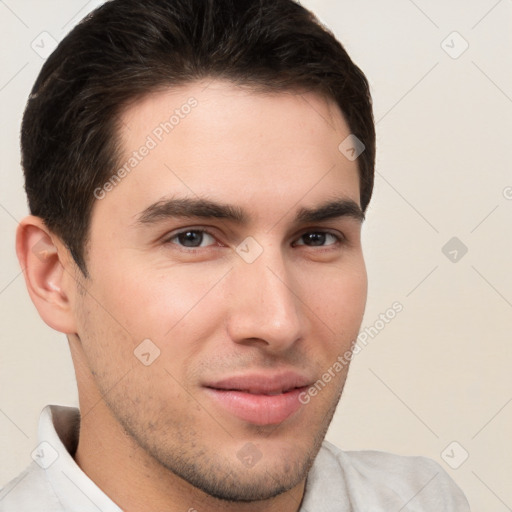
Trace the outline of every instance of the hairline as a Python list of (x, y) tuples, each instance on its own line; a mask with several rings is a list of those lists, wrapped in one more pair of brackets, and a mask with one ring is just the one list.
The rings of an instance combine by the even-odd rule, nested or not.
[[(227, 83), (237, 87), (246, 89), (249, 93), (276, 96), (284, 94), (300, 95), (311, 93), (327, 102), (330, 107), (334, 106), (337, 112), (350, 130), (350, 125), (336, 98), (320, 87), (308, 86), (299, 83), (295, 84), (280, 84), (276, 82), (265, 82), (253, 79), (243, 80), (237, 80), (224, 75), (205, 75), (174, 83), (165, 83), (156, 84), (149, 90), (141, 93), (137, 92), (120, 104), (112, 114), (111, 121), (112, 136), (118, 149), (118, 153), (113, 168), (106, 176), (106, 180), (110, 179), (126, 158), (127, 149), (123, 146), (124, 140), (122, 130), (124, 125), (123, 116), (140, 102), (157, 95), (183, 90), (195, 84), (199, 84), (203, 81), (210, 79), (210, 84), (214, 82)], [(95, 205), (100, 199), (93, 197), (88, 215), (82, 246), (82, 258), (84, 265), (83, 269), (77, 265), (86, 279), (90, 277), (87, 267), (87, 258), (90, 247), (91, 221)], [(362, 171), (357, 160), (356, 161), (359, 182), (362, 178)], [(366, 208), (361, 207), (363, 214), (366, 212)], [(360, 198), (363, 190), (360, 185)], [(332, 115), (332, 108), (328, 110)], [(73, 255), (73, 260), (77, 261)]]

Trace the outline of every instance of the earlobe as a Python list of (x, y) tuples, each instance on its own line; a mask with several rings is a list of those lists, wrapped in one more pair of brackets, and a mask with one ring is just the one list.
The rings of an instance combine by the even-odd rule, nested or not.
[(72, 287), (74, 281), (69, 266), (69, 253), (56, 235), (50, 232), (40, 217), (28, 216), (20, 222), (16, 235), (16, 252), (23, 271), (28, 292), (41, 317), (49, 326), (58, 331), (69, 334), (76, 332), (73, 308), (71, 299), (75, 293)]

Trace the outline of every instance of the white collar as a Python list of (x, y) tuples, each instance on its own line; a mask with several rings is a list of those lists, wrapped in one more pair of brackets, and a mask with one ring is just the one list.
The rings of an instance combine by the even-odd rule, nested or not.
[(77, 448), (80, 416), (79, 410), (71, 407), (49, 405), (44, 408), (40, 417), (38, 431), (39, 445), (33, 453), (34, 460), (45, 470), (48, 480), (64, 509), (70, 512), (122, 512), (122, 510), (85, 474), (72, 457)]

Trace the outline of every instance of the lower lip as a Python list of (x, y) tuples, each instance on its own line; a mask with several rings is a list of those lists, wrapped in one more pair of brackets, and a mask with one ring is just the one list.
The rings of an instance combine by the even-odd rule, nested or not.
[(206, 388), (207, 392), (219, 403), (232, 414), (245, 421), (258, 425), (265, 425), (280, 424), (296, 412), (302, 405), (299, 399), (299, 395), (308, 387), (303, 387), (294, 389), (279, 395), (261, 395), (238, 391)]

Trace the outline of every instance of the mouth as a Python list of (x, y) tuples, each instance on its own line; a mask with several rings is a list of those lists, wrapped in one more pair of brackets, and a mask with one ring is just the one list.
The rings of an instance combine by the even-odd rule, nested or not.
[(227, 413), (236, 417), (243, 421), (262, 426), (280, 424), (299, 411), (302, 405), (299, 399), (300, 394), (308, 388), (311, 382), (307, 377), (291, 372), (276, 374), (256, 374), (236, 376), (223, 379), (219, 381), (208, 383), (203, 386), (211, 399)]

